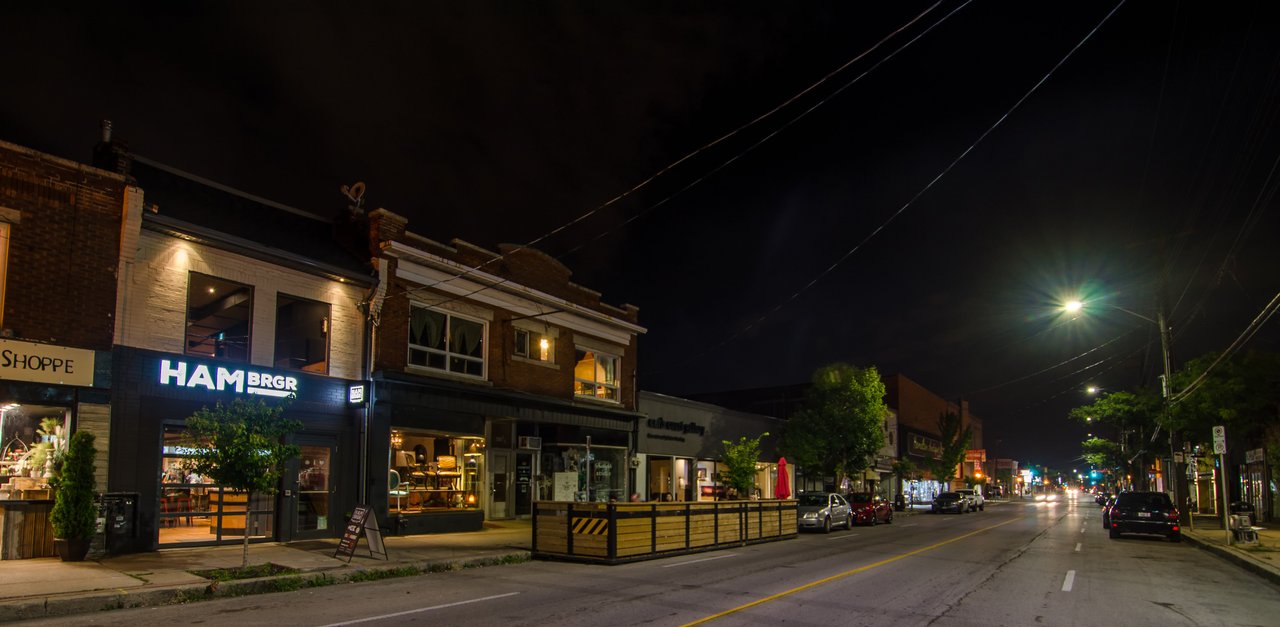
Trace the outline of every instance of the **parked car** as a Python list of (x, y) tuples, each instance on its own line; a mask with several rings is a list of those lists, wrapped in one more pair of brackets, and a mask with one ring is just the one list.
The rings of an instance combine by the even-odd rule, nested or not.
[(969, 511), (985, 510), (985, 499), (983, 495), (974, 489), (957, 489), (955, 491), (965, 497), (969, 503)]
[(968, 502), (965, 497), (956, 492), (942, 492), (936, 496), (932, 503), (932, 513), (941, 513), (949, 511), (953, 511), (958, 514), (964, 514), (968, 507)]
[(798, 521), (798, 528), (803, 529), (820, 529), (825, 533), (829, 533), (833, 526), (842, 526), (848, 529), (852, 529), (853, 517), (849, 504), (839, 494), (833, 493), (811, 492), (797, 495), (798, 505), (797, 509)]
[(858, 524), (876, 525), (881, 522), (892, 523), (893, 510), (888, 501), (877, 495), (866, 493), (849, 493), (846, 498), (852, 510), (854, 521)]
[(1110, 515), (1111, 509), (1114, 505), (1118, 495), (1114, 494), (1108, 496), (1102, 506), (1101, 514), (1103, 529), (1110, 529)]
[(1117, 498), (1109, 513), (1109, 533), (1111, 538), (1118, 538), (1125, 533), (1135, 533), (1164, 535), (1169, 541), (1176, 542), (1181, 540), (1179, 513), (1165, 492), (1123, 492)]
[(1095, 497), (1095, 502), (1100, 506), (1106, 506), (1108, 502), (1112, 497), (1112, 494), (1104, 491), (1099, 491)]

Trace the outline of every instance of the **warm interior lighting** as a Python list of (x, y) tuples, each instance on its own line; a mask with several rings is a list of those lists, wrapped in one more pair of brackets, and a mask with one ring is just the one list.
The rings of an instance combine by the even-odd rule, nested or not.
[(549, 340), (544, 337), (539, 340), (540, 355), (540, 359), (544, 361), (548, 360), (550, 344)]
[(473, 494), (469, 494), (467, 497), (467, 503), (473, 505), (476, 503), (476, 496)]
[(391, 438), (391, 443), (394, 450), (399, 450), (403, 442), (402, 435), (397, 431), (392, 431)]

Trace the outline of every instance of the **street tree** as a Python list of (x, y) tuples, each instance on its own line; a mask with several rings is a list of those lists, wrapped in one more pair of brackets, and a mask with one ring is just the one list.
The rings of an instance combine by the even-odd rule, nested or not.
[(952, 412), (947, 412), (939, 416), (938, 426), (942, 449), (938, 458), (926, 460), (927, 465), (937, 481), (942, 482), (948, 482), (955, 477), (956, 470), (963, 460), (972, 440), (972, 427), (963, 425), (960, 416)]
[(1147, 458), (1154, 452), (1146, 448), (1159, 423), (1162, 412), (1162, 401), (1157, 391), (1143, 388), (1134, 392), (1120, 391), (1100, 395), (1093, 403), (1071, 409), (1068, 416), (1099, 431), (1097, 437), (1105, 437), (1101, 426), (1113, 430), (1112, 441), (1117, 444), (1120, 475), (1137, 477), (1140, 484), (1145, 483), (1146, 472), (1132, 472), (1134, 467), (1145, 467)]
[[(187, 462), (187, 469), (209, 479), (223, 489), (246, 492), (248, 503), (253, 503), (253, 494), (275, 494), (285, 463), (299, 455), (300, 447), (284, 442), (287, 436), (300, 430), (303, 423), (282, 416), (290, 401), (269, 404), (262, 400), (246, 400), (237, 398), (227, 405), (218, 402), (212, 410), (205, 406), (187, 419), (184, 444), (191, 452)], [(250, 517), (246, 511), (243, 535), (242, 567), (248, 567)]]
[(866, 469), (876, 453), (884, 444), (883, 425), (889, 410), (884, 402), (885, 388), (876, 367), (859, 368), (846, 363), (834, 363), (819, 368), (812, 377), (812, 384), (806, 393), (804, 406), (790, 418), (783, 447), (808, 477), (834, 476), (838, 482), (842, 477), (860, 473)]
[(734, 489), (739, 498), (748, 498), (756, 486), (755, 482), (760, 454), (760, 445), (762, 438), (768, 436), (767, 432), (755, 438), (750, 439), (744, 436), (736, 443), (726, 440), (722, 442), (724, 448), (723, 461), (727, 469), (721, 474), (722, 481)]

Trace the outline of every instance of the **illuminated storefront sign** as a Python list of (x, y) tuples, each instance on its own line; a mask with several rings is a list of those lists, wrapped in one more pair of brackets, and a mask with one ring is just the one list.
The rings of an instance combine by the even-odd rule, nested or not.
[(191, 365), (184, 361), (164, 359), (160, 360), (159, 381), (161, 385), (203, 389), (220, 392), (227, 391), (275, 397), (287, 397), (298, 393), (298, 378), (238, 368), (228, 368), (220, 366), (213, 368), (203, 364)]
[(362, 384), (348, 386), (348, 402), (352, 404), (362, 404), (365, 400), (366, 385)]
[(93, 386), (94, 351), (20, 341), (0, 339), (0, 379), (66, 385)]

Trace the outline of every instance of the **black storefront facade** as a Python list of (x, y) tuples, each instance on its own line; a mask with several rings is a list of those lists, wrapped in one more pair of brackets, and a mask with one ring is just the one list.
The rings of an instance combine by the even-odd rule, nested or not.
[[(134, 532), (112, 549), (117, 552), (139, 552), (171, 547), (241, 542), (246, 532), (252, 541), (280, 541), (339, 536), (346, 515), (358, 502), (361, 433), (365, 407), (358, 399), (367, 383), (306, 373), (118, 346), (113, 353), (114, 386), (112, 392), (110, 491), (138, 494)], [(300, 421), (304, 428), (289, 439), (301, 447), (302, 455), (287, 466), (277, 495), (244, 495), (212, 485), (207, 478), (189, 475), (183, 468), (184, 450), (179, 444), (185, 419), (201, 408), (229, 402), (238, 397), (276, 401), (293, 394), (285, 416)]]
[(484, 521), (530, 517), (536, 500), (623, 501), (633, 488), (628, 472), (639, 415), (616, 406), (559, 399), (442, 378), (421, 377), (390, 371), (373, 373), (369, 444), (370, 504), (392, 533), (403, 535), (481, 530)]

